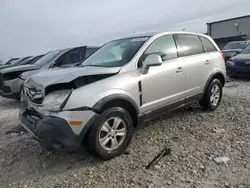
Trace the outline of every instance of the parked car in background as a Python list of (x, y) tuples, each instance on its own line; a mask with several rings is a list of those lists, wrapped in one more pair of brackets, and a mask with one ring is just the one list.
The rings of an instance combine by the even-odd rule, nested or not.
[(46, 146), (61, 151), (71, 151), (79, 148), (85, 142), (91, 153), (107, 160), (122, 154), (129, 144), (132, 137), (134, 128), (141, 123), (148, 121), (164, 113), (199, 101), (202, 106), (209, 110), (215, 110), (220, 103), (226, 74), (225, 63), (221, 52), (211, 37), (200, 34), (184, 32), (165, 32), (124, 38), (108, 42), (87, 59), (78, 67), (44, 71), (30, 77), (25, 82), (22, 98), (25, 105), (20, 111), (19, 119), (23, 127)]
[(226, 61), (232, 57), (240, 53), (249, 43), (249, 41), (233, 41), (235, 42), (230, 42), (222, 49), (223, 55), (224, 53), (225, 61)]
[(94, 52), (98, 47), (93, 47), (83, 46), (81, 47), (71, 48), (60, 50), (53, 51), (49, 52), (35, 62), (31, 64), (16, 66), (0, 70), (0, 95), (7, 98), (20, 99), (20, 95), (22, 86), (25, 79), (26, 79), (31, 75), (50, 68), (63, 67), (73, 66), (78, 64), (83, 61), (83, 60)]
[(250, 45), (248, 45), (241, 53), (229, 59), (226, 63), (227, 75), (230, 77), (250, 77)]
[(3, 64), (1, 65), (7, 65), (11, 64), (15, 62), (19, 59), (21, 58), (11, 58), (10, 60)]
[(25, 64), (27, 63), (25, 62), (27, 62), (31, 59), (33, 58), (30, 56), (26, 56), (28, 57), (19, 58), (18, 60), (14, 61), (11, 63), (5, 64), (1, 66), (0, 65), (0, 70), (14, 66)]

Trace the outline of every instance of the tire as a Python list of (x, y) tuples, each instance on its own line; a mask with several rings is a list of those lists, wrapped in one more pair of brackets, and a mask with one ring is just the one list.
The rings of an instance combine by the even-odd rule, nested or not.
[[(200, 105), (204, 108), (210, 111), (212, 111), (216, 110), (220, 103), (222, 98), (223, 92), (222, 85), (220, 81), (217, 79), (215, 79), (211, 81), (207, 89), (205, 95), (204, 93), (204, 97), (201, 102), (200, 100)], [(216, 94), (212, 92), (216, 90), (217, 91), (218, 89), (218, 92), (215, 93), (218, 95), (214, 95)], [(214, 100), (210, 100), (212, 96)]]
[[(109, 160), (118, 156), (122, 154), (129, 145), (133, 135), (134, 128), (132, 119), (130, 114), (124, 109), (120, 107), (112, 107), (103, 112), (98, 119), (93, 125), (90, 130), (88, 134), (88, 142), (87, 146), (89, 150), (92, 155), (97, 156), (104, 160)], [(114, 126), (117, 125), (117, 130)], [(125, 136), (120, 136), (124, 133)], [(114, 122), (118, 122), (116, 125)], [(101, 145), (101, 140), (103, 141)], [(104, 126), (104, 122), (105, 124), (106, 126)]]

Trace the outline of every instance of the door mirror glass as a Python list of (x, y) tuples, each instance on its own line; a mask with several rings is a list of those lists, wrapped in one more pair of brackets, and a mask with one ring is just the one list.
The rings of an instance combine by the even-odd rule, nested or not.
[(148, 71), (149, 67), (154, 66), (160, 66), (162, 63), (162, 59), (160, 55), (158, 54), (149, 54), (145, 59), (142, 64), (143, 64), (142, 68), (141, 70), (142, 74), (146, 74)]

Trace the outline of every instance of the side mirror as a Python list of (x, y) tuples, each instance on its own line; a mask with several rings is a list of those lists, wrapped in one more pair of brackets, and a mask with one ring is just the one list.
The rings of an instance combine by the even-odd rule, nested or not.
[(50, 67), (51, 68), (58, 67), (62, 65), (62, 62), (61, 62), (55, 61), (57, 62), (53, 62)]
[(141, 73), (143, 74), (147, 74), (149, 69), (149, 67), (154, 66), (160, 66), (162, 63), (162, 59), (160, 55), (158, 54), (149, 54), (142, 63), (143, 64), (142, 66)]

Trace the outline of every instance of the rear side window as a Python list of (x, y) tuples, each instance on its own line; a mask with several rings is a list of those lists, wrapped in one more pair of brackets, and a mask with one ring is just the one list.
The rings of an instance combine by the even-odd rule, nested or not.
[(211, 41), (206, 38), (201, 36), (199, 36), (202, 42), (204, 48), (206, 52), (210, 52), (217, 51), (217, 50), (214, 46), (211, 42), (209, 42)]
[(176, 35), (176, 37), (178, 45), (181, 45), (181, 49), (180, 47), (182, 53), (179, 55), (183, 56), (187, 56), (194, 55), (202, 53), (204, 53), (204, 50), (201, 41), (198, 37), (199, 36), (194, 35), (182, 34), (178, 34), (180, 35)]

